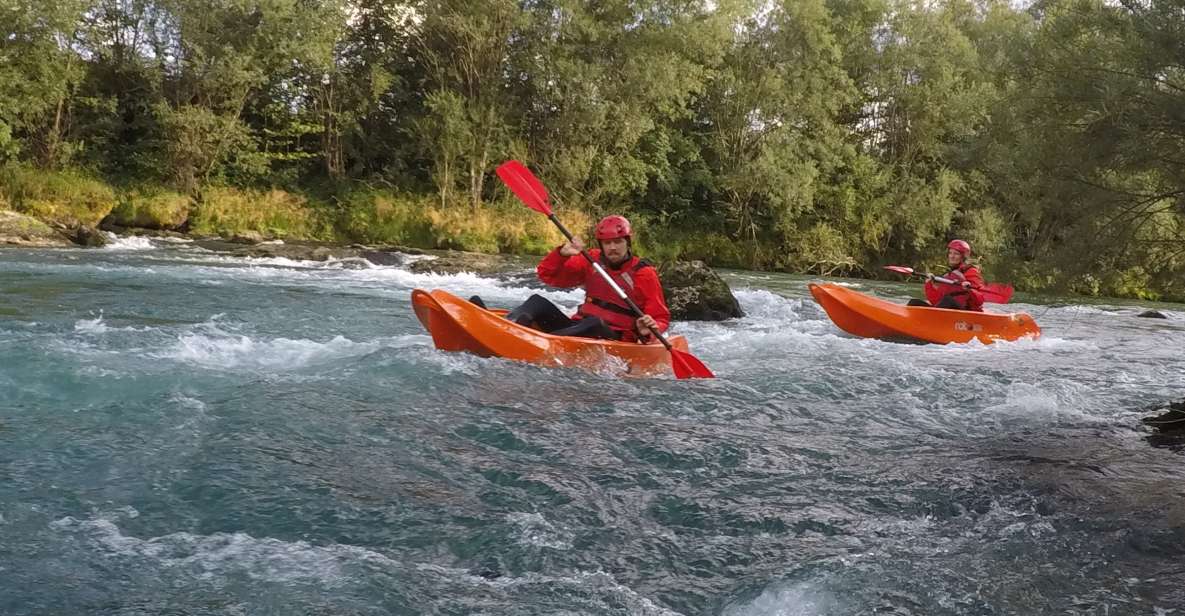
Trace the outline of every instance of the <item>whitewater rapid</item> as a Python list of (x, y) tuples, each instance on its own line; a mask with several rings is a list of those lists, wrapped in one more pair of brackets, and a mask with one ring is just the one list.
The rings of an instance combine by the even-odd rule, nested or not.
[[(1138, 319), (1143, 306), (1120, 302), (1084, 304), (1064, 298), (1024, 298), (1006, 308), (1029, 312), (1044, 329), (1040, 339), (988, 345), (904, 345), (850, 337), (834, 326), (805, 290), (809, 277), (724, 271), (747, 316), (724, 322), (675, 323), (717, 380), (636, 379), (436, 351), (410, 309), (410, 290), (440, 288), (508, 307), (537, 292), (572, 310), (582, 293), (544, 288), (524, 276), (433, 275), (354, 260), (319, 262), (229, 257), (181, 240), (119, 238), (103, 250), (10, 250), (0, 257), (0, 614), (274, 613), (773, 614), (1167, 614), (1185, 605), (1180, 452), (1155, 445), (1139, 421), (1152, 405), (1182, 397), (1185, 374), (1179, 352), (1185, 321), (1181, 306), (1156, 305), (1168, 320)], [(914, 285), (845, 280), (854, 289), (901, 301), (921, 289)]]

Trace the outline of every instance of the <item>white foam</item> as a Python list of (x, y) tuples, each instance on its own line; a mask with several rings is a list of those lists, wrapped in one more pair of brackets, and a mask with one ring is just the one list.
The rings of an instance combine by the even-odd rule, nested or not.
[(613, 597), (615, 603), (624, 604), (627, 614), (643, 616), (682, 616), (676, 612), (662, 607), (628, 587), (619, 583), (609, 574), (601, 571), (577, 573), (569, 576), (551, 576), (534, 573), (529, 573), (520, 577), (503, 577), (491, 580), (464, 574), (466, 580), (472, 583), (506, 589), (521, 586), (542, 586), (553, 587), (558, 585), (574, 587), (586, 593), (591, 592), (596, 596), (608, 595)]
[(105, 250), (118, 251), (143, 251), (156, 249), (157, 247), (150, 238), (139, 236), (118, 236), (109, 232), (105, 232), (109, 242), (104, 248)]
[(511, 513), (506, 516), (507, 520), (519, 528), (519, 541), (526, 545), (549, 548), (559, 550), (571, 550), (573, 538), (570, 533), (563, 532), (557, 529), (539, 513)]
[(170, 401), (174, 402), (181, 408), (196, 414), (204, 414), (207, 408), (207, 404), (199, 399), (175, 392), (170, 398)]
[(734, 295), (740, 304), (746, 320), (753, 320), (762, 322), (775, 321), (799, 321), (804, 303), (802, 299), (791, 299), (763, 289), (747, 289), (734, 289)]
[(109, 331), (108, 325), (104, 324), (102, 314), (101, 314), (93, 320), (81, 319), (75, 322), (74, 330), (78, 332), (90, 334), (101, 334)]
[(424, 344), (427, 339), (425, 335), (408, 335), (365, 342), (356, 342), (339, 335), (326, 341), (279, 338), (258, 340), (242, 335), (188, 333), (179, 337), (174, 346), (157, 356), (207, 368), (221, 370), (243, 368), (286, 371), (368, 354), (383, 347), (399, 347)]
[(75, 534), (93, 547), (118, 556), (152, 561), (169, 568), (182, 567), (198, 569), (205, 575), (222, 575), (241, 572), (254, 579), (275, 582), (314, 581), (333, 586), (349, 580), (343, 567), (356, 562), (372, 563), (387, 570), (400, 564), (378, 553), (359, 547), (336, 544), (318, 547), (302, 541), (288, 542), (267, 538), (256, 538), (244, 533), (218, 533), (206, 536), (180, 532), (149, 539), (142, 539), (123, 534), (115, 522), (120, 516), (108, 516), (87, 520), (68, 517), (51, 522), (50, 527), (59, 532)]
[(823, 614), (839, 613), (837, 601), (830, 593), (806, 583), (790, 585), (777, 585), (767, 589), (759, 596), (748, 604), (732, 606), (724, 611), (725, 616), (817, 616)]
[(137, 331), (145, 331), (152, 328), (120, 327), (114, 327), (107, 325), (101, 311), (100, 315), (94, 319), (82, 319), (75, 321), (74, 330), (80, 333), (92, 335), (99, 335), (108, 333), (114, 331), (124, 331), (128, 332)]
[[(986, 407), (983, 412), (983, 419), (994, 419), (1013, 428), (1019, 425), (1038, 425), (1047, 424), (1052, 421), (1069, 420), (1080, 423), (1097, 419), (1082, 409), (1080, 404), (1071, 403), (1070, 399), (1083, 397), (1068, 391), (1059, 391), (1027, 383), (1012, 383), (1006, 389), (1004, 402)], [(1059, 383), (1063, 390), (1074, 385), (1064, 381)]]

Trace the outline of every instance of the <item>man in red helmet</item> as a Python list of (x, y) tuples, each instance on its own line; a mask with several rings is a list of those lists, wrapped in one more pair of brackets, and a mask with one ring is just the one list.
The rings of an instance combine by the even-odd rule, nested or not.
[(533, 324), (543, 331), (558, 335), (646, 342), (654, 331), (663, 332), (669, 327), (670, 314), (656, 270), (652, 265), (632, 254), (631, 246), (632, 233), (629, 221), (624, 216), (615, 215), (604, 218), (596, 225), (595, 234), (599, 247), (589, 250), (590, 256), (601, 264), (607, 273), (645, 314), (638, 318), (581, 254), (584, 245), (578, 237), (551, 251), (538, 265), (537, 274), (541, 281), (551, 286), (563, 288), (585, 287), (586, 298), (574, 316), (568, 317), (554, 304), (540, 295), (532, 295), (527, 301), (507, 314), (507, 318), (523, 325)]
[[(960, 239), (954, 239), (948, 245), (948, 264), (951, 270), (941, 277), (955, 282), (953, 284), (934, 281), (935, 276), (931, 274), (926, 284), (928, 289), (927, 296), (934, 294), (941, 294), (941, 299), (935, 303), (933, 307), (978, 311), (983, 311), (983, 297), (979, 291), (984, 287), (984, 282), (978, 267), (970, 263), (971, 247), (969, 243)], [(909, 305), (929, 305), (929, 303), (919, 300), (911, 300)]]

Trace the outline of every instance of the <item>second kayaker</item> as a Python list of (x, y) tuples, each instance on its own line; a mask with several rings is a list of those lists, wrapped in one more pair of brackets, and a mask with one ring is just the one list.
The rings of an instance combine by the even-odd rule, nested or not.
[(656, 270), (652, 265), (632, 253), (632, 232), (630, 222), (620, 214), (604, 217), (595, 227), (595, 237), (599, 245), (588, 252), (646, 315), (638, 318), (580, 253), (584, 246), (579, 237), (550, 251), (537, 266), (537, 275), (546, 285), (562, 288), (584, 287), (586, 296), (584, 302), (573, 316), (567, 316), (553, 302), (536, 293), (505, 316), (509, 319), (523, 325), (533, 325), (542, 331), (556, 335), (629, 341), (648, 342), (652, 331), (665, 332), (669, 326), (670, 314)]
[(984, 298), (979, 291), (984, 288), (984, 282), (978, 267), (970, 262), (971, 248), (969, 243), (961, 239), (955, 239), (948, 243), (948, 264), (951, 270), (940, 277), (955, 283), (938, 282), (932, 273), (925, 284), (927, 297), (931, 301), (917, 300), (910, 300), (909, 305), (977, 311), (983, 311)]

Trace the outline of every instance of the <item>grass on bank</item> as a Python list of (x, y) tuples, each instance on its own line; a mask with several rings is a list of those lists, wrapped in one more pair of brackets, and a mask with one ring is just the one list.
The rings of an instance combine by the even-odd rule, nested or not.
[(190, 197), (181, 193), (160, 187), (148, 185), (139, 185), (119, 192), (115, 208), (111, 211), (109, 220), (119, 226), (144, 228), (160, 230), (175, 230), (183, 227), (188, 220), (193, 202)]
[(113, 210), (117, 202), (115, 189), (101, 180), (78, 171), (47, 172), (29, 169), (18, 165), (7, 165), (0, 168), (0, 197), (12, 210), (36, 217), (48, 223), (70, 226), (94, 227)]

